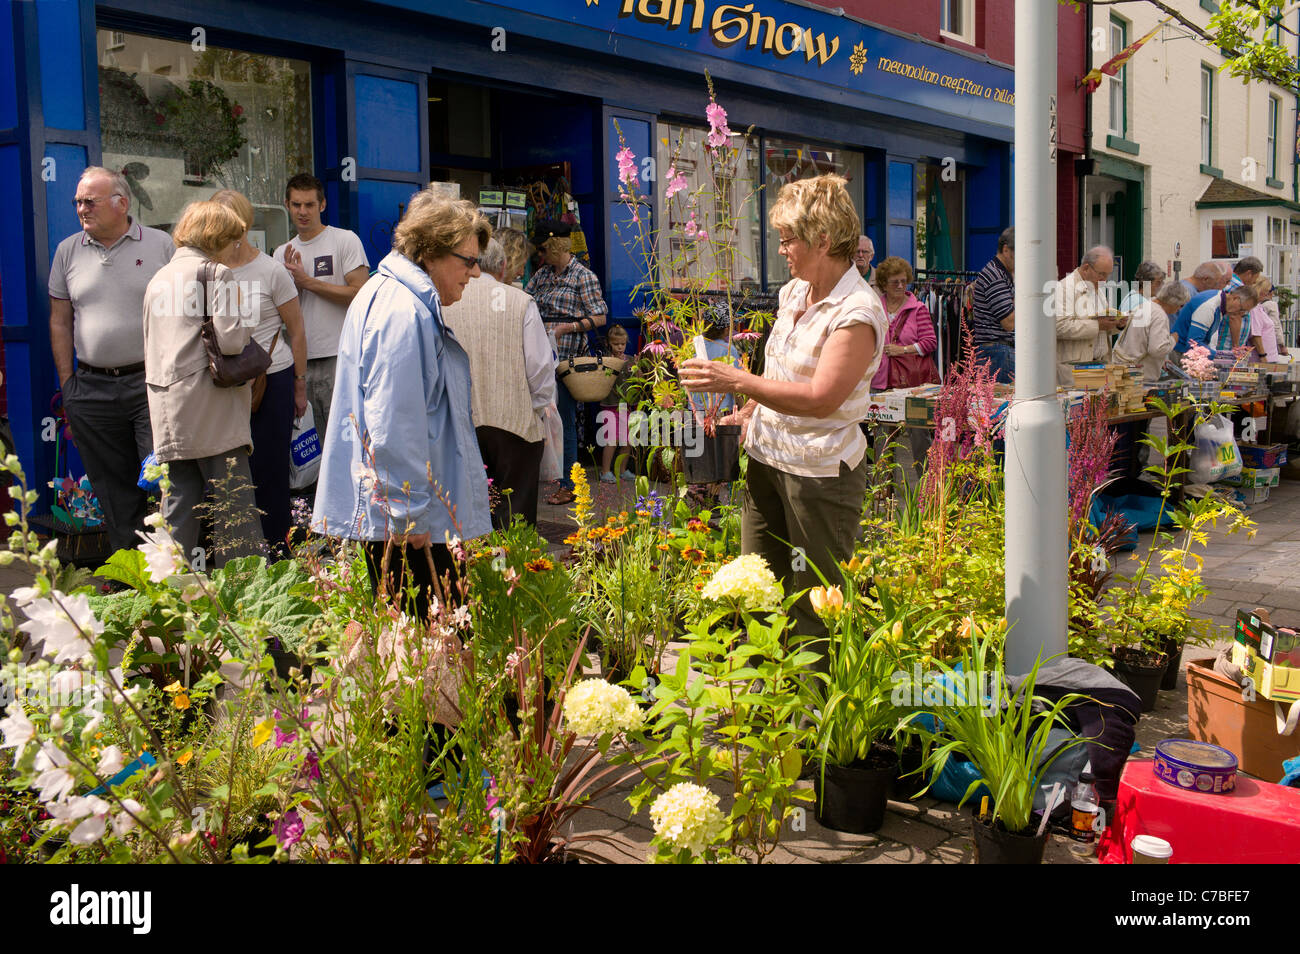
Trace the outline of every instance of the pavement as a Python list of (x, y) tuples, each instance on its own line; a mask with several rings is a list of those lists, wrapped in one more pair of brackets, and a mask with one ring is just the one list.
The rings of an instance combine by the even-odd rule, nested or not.
[[(1237, 608), (1270, 609), (1276, 622), (1300, 618), (1300, 482), (1283, 482), (1266, 501), (1248, 510), (1258, 525), (1254, 539), (1212, 530), (1204, 556), (1204, 578), (1213, 593), (1197, 614), (1223, 625), (1228, 639)], [(972, 861), (969, 815), (953, 806), (928, 797), (913, 801), (890, 801), (882, 829), (870, 835), (850, 835), (821, 828), (811, 810), (788, 828), (767, 863), (953, 864)], [(647, 808), (631, 817), (625, 797), (632, 783), (610, 791), (576, 816), (573, 831), (603, 836), (605, 842), (590, 846), (594, 853), (611, 861), (636, 863), (646, 860), (652, 831)], [(1161, 692), (1156, 710), (1143, 716), (1138, 726), (1139, 757), (1150, 755), (1157, 740), (1187, 734), (1186, 660), (1214, 655), (1214, 647), (1188, 647), (1185, 651), (1177, 690)], [(542, 503), (539, 510), (539, 527), (557, 552), (564, 549), (562, 540), (572, 526), (571, 506), (555, 507)], [(630, 509), (636, 494), (630, 484), (600, 485), (590, 471), (597, 513)], [(1090, 848), (1054, 834), (1049, 840), (1045, 862), (1061, 864), (1096, 864)], [(0, 567), (0, 593), (30, 582), (22, 567)], [(1138, 553), (1144, 553), (1149, 534), (1141, 540)]]

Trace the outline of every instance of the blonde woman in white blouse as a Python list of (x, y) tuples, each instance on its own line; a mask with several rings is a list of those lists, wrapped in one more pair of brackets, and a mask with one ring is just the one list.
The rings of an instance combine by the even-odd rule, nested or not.
[[(742, 552), (762, 555), (789, 591), (819, 585), (814, 566), (833, 582), (838, 574), (836, 562), (850, 558), (865, 494), (868, 467), (867, 442), (858, 424), (866, 417), (871, 378), (879, 366), (888, 323), (880, 299), (853, 266), (861, 225), (843, 177), (825, 175), (784, 185), (769, 214), (793, 279), (781, 288), (776, 319), (766, 346), (762, 378), (726, 363), (688, 360), (681, 367), (681, 382), (689, 392), (742, 393), (749, 401), (727, 421), (740, 424), (749, 461), (742, 525)], [(795, 606), (796, 632), (823, 635), (825, 629), (805, 596)]]

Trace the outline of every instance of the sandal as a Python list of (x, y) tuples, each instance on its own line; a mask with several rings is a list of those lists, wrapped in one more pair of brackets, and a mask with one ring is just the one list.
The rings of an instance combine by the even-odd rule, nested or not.
[(575, 495), (573, 491), (569, 489), (562, 488), (545, 500), (549, 505), (556, 506), (566, 505), (575, 501)]

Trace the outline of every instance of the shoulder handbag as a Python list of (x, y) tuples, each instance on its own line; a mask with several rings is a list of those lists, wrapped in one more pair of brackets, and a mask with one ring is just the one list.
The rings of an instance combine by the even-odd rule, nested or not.
[[(887, 386), (889, 390), (915, 387), (927, 384), (940, 383), (940, 377), (933, 355), (920, 355), (913, 351), (902, 355), (887, 356)], [(898, 344), (898, 338), (905, 322), (899, 320), (889, 336), (889, 343)]]
[[(267, 384), (267, 372), (263, 372), (253, 379), (251, 393), (251, 412), (257, 413), (264, 397)], [(279, 330), (277, 330), (267, 350), (268, 355), (273, 355), (278, 341)]]
[(221, 351), (210, 310), (208, 287), (215, 274), (216, 264), (207, 260), (200, 268), (199, 279), (203, 287), (203, 319), (201, 327), (201, 334), (208, 360), (209, 370), (217, 387), (235, 387), (250, 381), (267, 370), (271, 362), (271, 356), (252, 338), (239, 355), (226, 355)]

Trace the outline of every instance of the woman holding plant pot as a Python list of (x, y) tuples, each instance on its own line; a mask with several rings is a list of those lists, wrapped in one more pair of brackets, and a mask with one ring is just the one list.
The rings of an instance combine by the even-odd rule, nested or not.
[[(719, 422), (740, 424), (749, 462), (742, 518), (742, 552), (761, 554), (788, 589), (808, 589), (820, 583), (813, 567), (834, 579), (837, 562), (850, 558), (866, 488), (868, 443), (858, 424), (866, 415), (871, 377), (879, 368), (888, 325), (881, 301), (852, 264), (861, 224), (842, 177), (825, 175), (784, 185), (768, 214), (793, 277), (781, 290), (776, 318), (766, 345), (762, 377), (723, 362), (692, 359), (682, 363), (680, 378), (687, 391), (740, 394), (749, 399), (740, 410)], [(827, 631), (805, 595), (795, 606), (795, 629), (802, 634), (821, 636)]]

